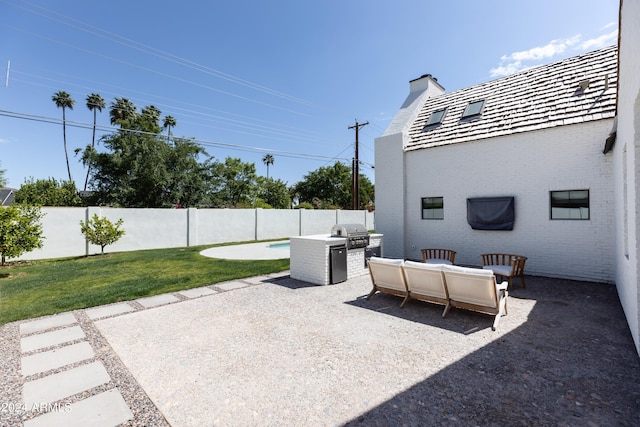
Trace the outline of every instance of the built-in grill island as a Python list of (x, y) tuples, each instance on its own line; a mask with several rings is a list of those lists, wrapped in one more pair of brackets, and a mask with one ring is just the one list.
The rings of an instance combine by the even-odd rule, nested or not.
[(382, 251), (382, 234), (370, 234), (364, 224), (336, 224), (331, 229), (329, 234), (309, 235), (290, 238), (290, 274), (292, 278), (316, 284), (323, 285), (339, 283), (360, 275), (367, 274), (366, 259), (372, 255), (380, 256)]
[(331, 237), (346, 237), (346, 246), (348, 250), (362, 248), (369, 246), (370, 239), (369, 234), (366, 228), (363, 224), (335, 224), (331, 230)]

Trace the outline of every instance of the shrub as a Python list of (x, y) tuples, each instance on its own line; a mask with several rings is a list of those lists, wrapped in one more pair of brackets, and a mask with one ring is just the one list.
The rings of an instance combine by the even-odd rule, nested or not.
[(40, 221), (43, 215), (39, 207), (27, 205), (16, 204), (6, 207), (0, 208), (0, 241), (1, 265), (5, 264), (6, 258), (12, 258), (17, 257), (36, 248), (41, 248), (43, 239), (42, 232), (42, 225)]
[(86, 221), (80, 221), (81, 228), (81, 232), (90, 243), (101, 246), (101, 253), (103, 256), (105, 246), (116, 242), (125, 234), (125, 230), (119, 228), (123, 223), (123, 219), (119, 219), (114, 225), (110, 220), (105, 217), (100, 217), (95, 213), (92, 218)]

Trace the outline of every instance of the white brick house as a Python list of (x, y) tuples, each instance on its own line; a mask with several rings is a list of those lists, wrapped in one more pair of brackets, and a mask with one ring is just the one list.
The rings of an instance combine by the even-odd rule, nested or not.
[[(447, 94), (433, 77), (427, 75), (411, 82), (409, 98), (383, 136), (376, 140), (376, 229), (385, 235), (385, 256), (420, 259), (420, 249), (429, 247), (453, 249), (458, 252), (456, 259), (459, 264), (481, 265), (481, 254), (491, 252), (517, 253), (528, 256), (527, 272), (531, 274), (609, 282), (614, 282), (612, 157), (603, 154), (603, 147), (614, 125), (616, 93), (617, 49), (613, 46), (604, 49)], [(515, 222), (512, 230), (474, 230), (467, 222), (467, 198), (513, 197), (515, 204)], [(550, 196), (566, 191), (583, 195), (588, 192), (588, 213), (581, 219), (551, 219)], [(475, 101), (484, 101), (479, 114), (463, 118), (463, 111)], [(434, 199), (438, 205), (432, 213), (427, 204)], [(446, 109), (441, 121), (437, 121), (442, 110)]]
[[(516, 253), (527, 256), (526, 274), (615, 283), (639, 354), (640, 350), (639, 234), (640, 180), (640, 51), (640, 2), (620, 2), (620, 48), (613, 46), (447, 94), (437, 80), (428, 75), (410, 82), (410, 93), (386, 131), (375, 143), (376, 169), (376, 231), (385, 235), (384, 256), (419, 260), (421, 247), (447, 248), (457, 250), (456, 263), (481, 266), (480, 254), (490, 252)], [(513, 197), (515, 220), (511, 229), (495, 230), (473, 229), (468, 221), (468, 198)], [(471, 116), (463, 117), (468, 106)]]
[(640, 291), (639, 278), (640, 254), (637, 249), (640, 238), (639, 216), (640, 202), (640, 27), (640, 1), (621, 1), (620, 16), (619, 66), (620, 78), (618, 93), (617, 126), (617, 139), (611, 153), (614, 165), (615, 252), (615, 279), (618, 292), (637, 350), (640, 355)]

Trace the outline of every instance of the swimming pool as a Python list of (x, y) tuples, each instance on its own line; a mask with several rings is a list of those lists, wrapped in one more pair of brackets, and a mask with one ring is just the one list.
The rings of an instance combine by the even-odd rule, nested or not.
[(290, 250), (290, 242), (288, 241), (284, 242), (278, 242), (269, 244), (268, 248), (269, 247), (271, 249)]
[(290, 241), (278, 241), (276, 242), (264, 242), (226, 246), (222, 246), (206, 249), (200, 252), (201, 255), (214, 258), (231, 259), (256, 260), (290, 258)]

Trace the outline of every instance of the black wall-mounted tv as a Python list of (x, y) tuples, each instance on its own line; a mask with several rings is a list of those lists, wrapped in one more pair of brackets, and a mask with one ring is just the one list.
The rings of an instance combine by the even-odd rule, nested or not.
[(515, 205), (514, 196), (508, 197), (480, 197), (467, 199), (467, 221), (472, 228), (478, 230), (512, 230), (515, 222)]

